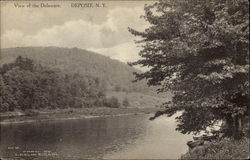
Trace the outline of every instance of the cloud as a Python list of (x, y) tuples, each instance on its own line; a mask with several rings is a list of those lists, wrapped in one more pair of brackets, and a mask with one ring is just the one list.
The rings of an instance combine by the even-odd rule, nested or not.
[[(138, 18), (144, 14), (143, 7), (135, 7), (131, 8), (125, 7), (115, 7), (110, 9), (103, 18), (107, 19), (99, 23), (93, 20), (89, 21), (83, 18), (74, 19), (74, 17), (66, 21), (61, 24), (48, 25), (44, 25), (44, 27), (37, 29), (35, 33), (29, 33), (22, 27), (24, 27), (23, 23), (27, 23), (26, 22), (25, 20), (19, 22), (21, 27), (6, 29), (5, 30), (1, 37), (1, 46), (5, 48), (11, 47), (24, 46), (47, 46), (70, 47), (77, 47), (86, 49), (90, 49), (99, 53), (103, 54), (112, 58), (120, 60), (124, 62), (131, 61), (138, 58), (138, 49), (133, 42), (134, 38), (128, 31), (127, 27), (131, 27), (138, 30), (142, 30), (147, 27), (147, 23), (142, 19)], [(47, 16), (47, 13), (40, 12), (35, 12), (36, 14), (28, 17), (27, 22), (29, 25), (33, 25), (33, 27), (37, 27), (31, 23), (33, 20), (37, 22), (37, 18), (45, 19), (43, 18)]]
[(104, 37), (102, 32), (105, 30), (111, 34), (113, 34), (109, 28), (106, 28), (102, 25), (98, 25), (88, 22), (81, 20), (76, 20), (74, 21), (69, 21), (61, 25), (56, 25), (49, 28), (42, 29), (37, 33), (33, 35), (25, 35), (22, 31), (18, 30), (8, 30), (3, 34), (1, 38), (1, 42), (3, 47), (26, 46), (49, 46), (70, 47), (81, 47), (79, 48), (93, 47), (97, 48), (104, 47), (104, 45), (102, 37)]
[(0, 40), (1, 42), (1, 47), (8, 47), (23, 46), (25, 45), (25, 42), (21, 40), (27, 39), (26, 38), (24, 34), (22, 34), (24, 33), (18, 30), (9, 30), (5, 32), (6, 33), (2, 35)]
[(108, 24), (118, 31), (119, 29), (126, 30), (128, 26), (136, 29), (141, 30), (145, 29), (145, 26), (147, 26), (147, 24), (144, 19), (141, 19), (140, 16), (145, 14), (144, 13), (143, 7), (125, 8), (127, 7), (117, 7), (113, 9), (107, 14), (107, 24)]
[[(92, 48), (86, 48), (89, 50), (109, 57), (113, 59), (115, 59), (121, 61), (125, 63), (130, 62), (134, 62), (140, 59), (140, 57), (138, 54), (139, 52), (142, 48), (136, 45), (136, 44), (132, 42), (128, 42), (126, 43), (120, 44), (113, 47), (107, 48), (98, 48), (100, 49)], [(138, 65), (136, 66), (132, 66), (142, 71), (147, 71), (151, 68), (145, 67), (140, 66), (142, 65)]]
[(104, 55), (111, 57), (110, 58), (119, 60), (125, 62), (131, 62), (139, 59), (139, 54), (138, 56), (139, 48), (132, 42), (125, 42), (127, 43), (120, 44), (113, 47), (107, 48), (98, 48), (100, 49), (93, 48), (89, 48), (87, 49)]

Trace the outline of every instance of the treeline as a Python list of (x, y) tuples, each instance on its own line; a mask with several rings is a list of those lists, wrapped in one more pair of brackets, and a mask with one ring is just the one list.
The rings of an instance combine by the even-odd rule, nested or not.
[(113, 91), (134, 92), (142, 92), (140, 93), (150, 92), (154, 90), (146, 86), (146, 81), (142, 81), (135, 83), (131, 82), (135, 79), (133, 73), (134, 72), (140, 72), (134, 68), (129, 66), (126, 64), (102, 55), (82, 49), (76, 48), (70, 48), (48, 47), (18, 47), (16, 48), (11, 48), (1, 49), (2, 59), (0, 59), (0, 63), (9, 63), (15, 60), (19, 56), (26, 57), (32, 59), (36, 63), (52, 68), (58, 68), (64, 73), (71, 73), (69, 74), (78, 73), (84, 76), (86, 75), (94, 77), (98, 77), (102, 83), (105, 83), (105, 87), (109, 90)]
[(111, 107), (119, 107), (120, 105), (118, 100), (114, 97), (110, 98), (106, 98), (105, 93), (105, 86), (98, 78), (90, 76), (85, 76), (77, 74), (64, 74), (59, 70), (53, 69), (34, 63), (33, 60), (19, 56), (13, 63), (5, 64), (0, 68), (0, 112), (10, 111), (14, 111), (16, 109), (26, 110), (30, 109), (51, 108), (49, 109), (62, 108), (67, 108), (71, 107), (75, 108), (90, 107), (98, 107), (102, 106)]

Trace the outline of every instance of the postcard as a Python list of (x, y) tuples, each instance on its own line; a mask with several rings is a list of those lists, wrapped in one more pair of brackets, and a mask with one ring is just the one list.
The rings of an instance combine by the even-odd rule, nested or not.
[(249, 13), (249, 5), (247, 0), (225, 1), (168, 0), (162, 1), (146, 0), (9, 0), (1, 0), (0, 65), (0, 160), (39, 160), (56, 159), (60, 160), (97, 159), (230, 159), (249, 158)]

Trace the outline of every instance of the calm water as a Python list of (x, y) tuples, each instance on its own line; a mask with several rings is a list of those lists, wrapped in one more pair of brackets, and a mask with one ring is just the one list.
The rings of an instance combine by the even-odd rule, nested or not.
[(1, 128), (1, 144), (0, 149), (1, 157), (17, 156), (26, 158), (27, 157), (41, 157), (45, 159), (53, 157), (62, 158), (60, 157), (77, 159), (78, 158), (89, 158), (122, 159), (172, 159), (176, 159), (187, 150), (186, 142), (191, 139), (191, 136), (181, 134), (175, 131), (175, 123), (174, 118), (160, 117), (152, 122), (147, 119), (151, 116), (149, 115), (128, 115), (130, 116), (111, 117), (93, 118), (77, 120), (54, 121), (48, 122), (39, 122), (18, 124), (2, 125)]

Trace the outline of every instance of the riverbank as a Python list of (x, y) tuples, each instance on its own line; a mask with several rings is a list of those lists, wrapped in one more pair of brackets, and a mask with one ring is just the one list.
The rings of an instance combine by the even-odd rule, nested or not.
[(249, 138), (246, 137), (238, 141), (229, 139), (215, 140), (210, 143), (206, 145), (204, 145), (188, 151), (186, 154), (182, 155), (180, 159), (249, 159), (250, 154), (249, 151)]
[(0, 124), (21, 123), (38, 121), (42, 121), (61, 120), (74, 119), (91, 118), (96, 117), (113, 116), (130, 115), (135, 114), (133, 115), (142, 114), (153, 114), (161, 108), (156, 107), (150, 108), (112, 108), (102, 107), (98, 107), (96, 108), (81, 108), (77, 109), (73, 108), (63, 109), (46, 109), (38, 110), (20, 111), (1, 113), (0, 114), (0, 120), (1, 118)]

